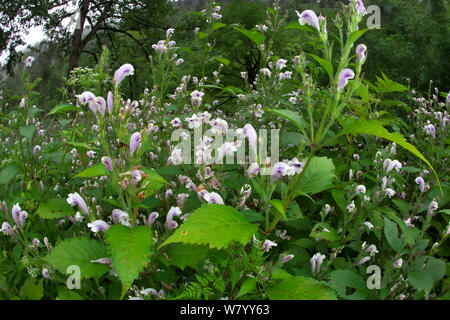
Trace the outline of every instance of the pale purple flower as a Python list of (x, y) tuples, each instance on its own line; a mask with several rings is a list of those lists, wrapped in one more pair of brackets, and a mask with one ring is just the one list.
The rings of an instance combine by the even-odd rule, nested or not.
[(148, 225), (152, 225), (159, 216), (159, 213), (157, 212), (153, 212), (149, 215), (148, 220)]
[(359, 44), (356, 49), (356, 54), (358, 58), (358, 61), (361, 63), (365, 61), (366, 57), (367, 48), (366, 45), (362, 44)]
[(353, 71), (353, 70), (347, 68), (345, 69), (344, 69), (340, 72), (339, 77), (337, 89), (338, 91), (341, 90), (347, 85), (348, 81), (349, 80), (354, 78), (355, 74)]
[(280, 177), (288, 175), (291, 175), (291, 171), (293, 171), (293, 170), (287, 163), (283, 162), (279, 162), (274, 165), (272, 170), (271, 181), (275, 181), (279, 179)]
[(175, 29), (171, 28), (168, 28), (166, 32), (166, 38), (168, 38), (174, 33)]
[(84, 105), (87, 103), (91, 104), (95, 104), (95, 100), (96, 96), (91, 92), (89, 91), (85, 91), (80, 95), (75, 96), (77, 97), (80, 104)]
[(0, 229), (0, 233), (1, 232), (5, 235), (12, 235), (14, 234), (13, 229), (8, 222), (3, 222), (2, 224), (2, 228)]
[(27, 212), (25, 211), (21, 211), (19, 215), (19, 226), (22, 228), (24, 225), (25, 221), (27, 217)]
[(17, 204), (13, 205), (11, 212), (12, 217), (16, 225), (19, 225), (19, 218), (21, 210), (19, 203), (15, 203)]
[(434, 200), (432, 200), (429, 205), (427, 212), (427, 216), (432, 216), (434, 213), (438, 208), (438, 203)]
[(450, 105), (450, 92), (447, 96), (446, 101), (446, 103), (449, 107)]
[(139, 170), (133, 170), (132, 173), (132, 183), (133, 185), (137, 185), (142, 179), (142, 178), (141, 174)]
[(33, 149), (33, 154), (36, 158), (38, 152), (42, 149), (41, 148), (39, 145), (36, 145)]
[(366, 192), (366, 187), (363, 185), (358, 185), (355, 190), (356, 195), (357, 194), (361, 193), (365, 194)]
[(77, 193), (76, 192), (68, 195), (68, 198), (65, 200), (67, 201), (69, 205), (74, 206), (78, 205), (79, 208), (87, 215), (89, 214), (87, 205), (83, 198)]
[(320, 27), (318, 18), (314, 11), (310, 10), (306, 10), (301, 13), (301, 15), (296, 9), (295, 13), (296, 12), (299, 18), (299, 22), (301, 25), (305, 25), (305, 24), (313, 26), (319, 31), (320, 31)]
[(139, 132), (135, 132), (131, 137), (130, 142), (130, 154), (133, 155), (136, 150), (140, 145), (141, 138), (141, 134)]
[(259, 71), (264, 75), (268, 77), (271, 77), (271, 73), (270, 69), (266, 68), (263, 68)]
[(392, 170), (395, 169), (395, 171), (399, 172), (402, 167), (402, 165), (398, 160), (394, 160), (390, 162), (386, 170), (386, 173), (388, 173)]
[(247, 124), (243, 127), (243, 131), (244, 135), (248, 138), (250, 148), (254, 154), (255, 156), (257, 153), (257, 135), (255, 130), (251, 124)]
[(410, 218), (403, 220), (407, 227), (412, 228), (414, 228), (415, 227), (413, 223), (412, 225), (412, 221), (411, 216)]
[(95, 102), (96, 102), (97, 110), (102, 116), (104, 116), (106, 111), (106, 102), (104, 98), (102, 97), (96, 97)]
[(42, 273), (43, 277), (47, 279), (51, 279), (51, 277), (47, 268), (43, 268), (45, 269), (42, 269)]
[(373, 229), (374, 225), (373, 227), (373, 224), (372, 224), (368, 221), (364, 222), (363, 224), (367, 226), (369, 230)]
[(87, 227), (91, 229), (92, 232), (96, 233), (100, 231), (106, 232), (109, 228), (109, 226), (105, 221), (101, 220), (96, 220), (91, 223), (87, 224)]
[(273, 247), (277, 246), (277, 243), (272, 241), (268, 239), (266, 239), (261, 248), (263, 251), (268, 252), (269, 252), (269, 250)]
[(352, 200), (352, 202), (346, 207), (349, 212), (350, 213), (351, 213), (355, 210), (356, 206), (354, 202), (354, 200)]
[(111, 266), (112, 262), (113, 261), (109, 258), (100, 258), (96, 260), (92, 260), (89, 262), (94, 263), (105, 264)]
[(365, 252), (369, 253), (371, 257), (378, 253), (379, 253), (379, 252), (374, 244), (370, 245), (365, 251)]
[(368, 256), (364, 257), (364, 258), (360, 260), (358, 264), (361, 265), (365, 263), (371, 259), (371, 257), (369, 256)]
[(224, 204), (223, 200), (221, 196), (215, 192), (206, 192), (203, 196), (204, 200), (210, 204)]
[(424, 127), (425, 132), (429, 135), (431, 135), (434, 139), (436, 136), (436, 130), (433, 124), (429, 124)]
[(419, 176), (415, 180), (416, 184), (418, 184), (420, 189), (422, 193), (426, 191), (426, 189), (425, 182), (423, 178)]
[(171, 207), (168, 212), (166, 219), (166, 222), (172, 221), (174, 217), (181, 215), (182, 213), (181, 209), (177, 207)]
[(130, 222), (130, 218), (128, 213), (123, 211), (119, 209), (113, 209), (112, 212), (112, 221), (117, 224), (119, 223), (126, 226), (131, 226)]
[(279, 59), (276, 63), (276, 69), (279, 70), (283, 70), (281, 69), (285, 68), (287, 61), (288, 60), (283, 59)]
[(30, 56), (26, 58), (24, 62), (24, 67), (27, 68), (31, 67), (33, 62), (35, 59), (34, 57)]
[(284, 257), (283, 258), (281, 261), (282, 264), (286, 263), (295, 257), (294, 256), (293, 254), (289, 254)]
[(176, 63), (176, 67), (177, 67), (185, 61), (181, 58), (177, 60)]
[(356, 7), (357, 12), (362, 15), (363, 15), (363, 16), (367, 14), (367, 11), (362, 0), (357, 0)]
[(393, 267), (396, 268), (401, 268), (401, 267), (403, 263), (403, 262), (402, 258), (400, 258), (394, 262)]
[(320, 254), (322, 253), (316, 253), (310, 260), (312, 272), (313, 276), (314, 275), (318, 274), (320, 271), (321, 263), (322, 265), (323, 261), (326, 257), (327, 256)]
[(247, 170), (248, 175), (251, 177), (258, 175), (260, 171), (260, 167), (259, 167), (258, 163), (254, 162), (256, 163), (251, 164)]
[(387, 188), (384, 190), (386, 195), (390, 198), (392, 198), (392, 196), (394, 196), (396, 192), (392, 189), (391, 188)]
[(178, 227), (178, 223), (174, 220), (171, 220), (167, 222), (167, 230), (171, 230), (176, 228)]
[(134, 67), (130, 64), (125, 64), (115, 71), (114, 77), (115, 87), (117, 88), (122, 81), (126, 76), (133, 75), (134, 73)]
[(111, 115), (113, 111), (114, 101), (113, 93), (110, 90), (108, 93), (107, 100), (107, 105), (108, 111)]
[(113, 170), (113, 163), (111, 158), (107, 156), (103, 156), (101, 160), (103, 164), (104, 164), (108, 171), (112, 172)]

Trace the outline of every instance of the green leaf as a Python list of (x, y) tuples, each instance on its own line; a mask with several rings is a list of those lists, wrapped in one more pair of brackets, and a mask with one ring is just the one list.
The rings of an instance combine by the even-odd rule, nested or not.
[(332, 180), (334, 177), (334, 173), (335, 167), (332, 160), (328, 158), (324, 157), (313, 157), (294, 194), (295, 198), (303, 193), (310, 194), (315, 194), (331, 188), (333, 187)]
[(397, 252), (400, 253), (403, 248), (403, 243), (402, 239), (398, 237), (398, 231), (397, 224), (394, 222), (385, 217), (384, 218), (384, 233), (387, 240), (392, 249), (393, 249)]
[(195, 268), (201, 260), (205, 259), (209, 249), (207, 246), (203, 246), (181, 243), (176, 243), (169, 248), (166, 253), (169, 259), (169, 263), (178, 267), (183, 270), (187, 267)]
[(103, 163), (97, 163), (77, 174), (75, 177), (86, 178), (105, 176), (109, 175), (109, 172), (105, 167)]
[(21, 290), (21, 292), (25, 299), (30, 300), (39, 300), (43, 297), (44, 293), (43, 284), (43, 278), (36, 282), (37, 279), (29, 277), (30, 278), (27, 278)]
[(331, 63), (330, 62), (325, 60), (322, 58), (312, 54), (309, 54), (309, 57), (310, 56), (320, 64), (328, 74), (331, 80), (332, 78), (333, 80), (334, 74), (333, 67)]
[(66, 143), (77, 148), (88, 149), (98, 149), (98, 147), (90, 146), (88, 144), (79, 142), (67, 141), (66, 142)]
[(52, 109), (47, 115), (48, 116), (64, 112), (71, 111), (79, 110), (80, 109), (75, 106), (70, 104), (60, 104)]
[(230, 60), (227, 59), (223, 57), (215, 57), (215, 61), (216, 60), (221, 63), (227, 66), (230, 64)]
[(35, 131), (36, 131), (36, 129), (35, 125), (32, 124), (26, 127), (24, 126), (20, 126), (19, 129), (20, 134), (25, 137), (31, 142), (32, 139)]
[(374, 120), (369, 121), (362, 119), (357, 120), (353, 121), (348, 125), (344, 127), (342, 131), (337, 134), (332, 138), (323, 144), (326, 144), (330, 141), (344, 135), (349, 134), (359, 133), (372, 135), (377, 136), (391, 141), (401, 146), (412, 153), (417, 157), (423, 161), (431, 168), (435, 175), (438, 182), (440, 188), (442, 193), (442, 190), (440, 182), (436, 172), (432, 166), (429, 162), (414, 146), (407, 142), (405, 138), (400, 134), (396, 132), (392, 133), (388, 132), (383, 126), (384, 123)]
[[(331, 286), (337, 293), (341, 297), (345, 299), (356, 300), (364, 300), (367, 296), (367, 287), (366, 283), (363, 278), (356, 273), (350, 270), (339, 270), (333, 271), (330, 275), (330, 282)], [(348, 288), (356, 289), (356, 291), (348, 296), (347, 292)]]
[(100, 276), (107, 272), (110, 268), (106, 265), (97, 263), (91, 263), (92, 260), (96, 260), (107, 257), (107, 252), (105, 246), (98, 241), (82, 237), (83, 238), (77, 238), (67, 239), (57, 245), (48, 256), (43, 259), (49, 263), (62, 273), (66, 274), (68, 266), (75, 265), (80, 268), (82, 278), (88, 278)]
[(280, 212), (285, 220), (287, 220), (286, 215), (286, 213), (284, 209), (283, 204), (280, 199), (272, 199), (270, 202), (270, 204)]
[(0, 173), (0, 184), (8, 184), (16, 175), (19, 171), (19, 168), (14, 164), (12, 164), (2, 169)]
[(311, 231), (310, 236), (311, 237), (316, 239), (317, 240), (322, 239), (320, 240), (337, 241), (340, 239), (338, 234), (336, 230), (332, 227), (325, 223), (316, 223), (316, 224)]
[(241, 296), (245, 295), (251, 292), (256, 289), (257, 282), (256, 282), (255, 278), (251, 277), (249, 277), (245, 279), (240, 288), (240, 290), (237, 296), (235, 297), (237, 298)]
[(122, 296), (126, 293), (128, 289), (139, 276), (139, 274), (147, 265), (150, 261), (153, 243), (152, 234), (149, 228), (145, 226), (138, 226), (133, 229), (122, 225), (112, 225), (106, 233), (106, 241), (108, 245), (108, 251), (112, 260), (112, 265), (115, 269), (122, 283)]
[(290, 23), (281, 30), (284, 30), (295, 29), (303, 31), (311, 32), (315, 32), (314, 31), (310, 26), (304, 25), (299, 25), (301, 24), (297, 21), (295, 21)]
[(76, 292), (72, 290), (71, 290), (66, 289), (58, 293), (58, 300), (84, 300), (84, 299), (81, 295)]
[(220, 22), (217, 22), (213, 23), (212, 27), (212, 31), (213, 31), (226, 27), (226, 24)]
[(274, 286), (269, 287), (266, 291), (270, 300), (337, 300), (335, 293), (328, 287), (324, 284), (312, 278), (308, 278), (301, 276), (286, 278)]
[(265, 38), (262, 34), (256, 31), (250, 31), (238, 25), (233, 25), (233, 28), (238, 31), (251, 40), (255, 43), (258, 48), (260, 48), (261, 44), (264, 42)]
[(208, 36), (207, 35), (205, 32), (201, 31), (199, 31), (198, 34), (199, 39), (202, 39)]
[(245, 245), (257, 231), (257, 226), (249, 223), (247, 219), (237, 210), (228, 206), (216, 204), (207, 204), (194, 211), (189, 217), (161, 246), (173, 243), (179, 242), (195, 244), (208, 244), (211, 248), (215, 248), (219, 249), (227, 247), (235, 241)]
[[(417, 289), (429, 290), (432, 289), (434, 283), (440, 279), (445, 276), (446, 269), (446, 265), (444, 261), (437, 259), (433, 257), (422, 257), (417, 259), (414, 265), (410, 269), (408, 273), (408, 281)], [(423, 265), (427, 259), (428, 258), (425, 269), (423, 271)]]
[(40, 203), (39, 208), (36, 210), (39, 216), (45, 219), (54, 219), (63, 217), (72, 216), (75, 212), (69, 204), (65, 200), (56, 198), (54, 199), (50, 199), (44, 202)]
[(265, 110), (274, 113), (287, 119), (290, 121), (300, 129), (304, 134), (304, 130), (309, 126), (307, 122), (304, 120), (302, 116), (297, 113), (297, 112), (285, 109), (267, 109)]
[(370, 29), (361, 29), (363, 30), (358, 30), (353, 32), (348, 38), (347, 43), (351, 43), (352, 44), (358, 40), (363, 34), (369, 30)]

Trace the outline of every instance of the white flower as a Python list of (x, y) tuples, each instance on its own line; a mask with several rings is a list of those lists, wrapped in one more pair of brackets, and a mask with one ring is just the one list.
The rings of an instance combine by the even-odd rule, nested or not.
[(401, 268), (403, 262), (402, 258), (399, 258), (398, 260), (394, 262), (393, 267), (396, 268)]
[(365, 194), (366, 192), (366, 187), (363, 185), (358, 185), (355, 190), (356, 195), (357, 194), (361, 193)]
[(390, 188), (386, 188), (385, 191), (386, 195), (390, 197), (388, 198), (392, 198), (393, 194), (394, 196), (396, 192), (392, 189)]
[(277, 246), (277, 243), (274, 242), (267, 239), (263, 244), (261, 248), (263, 251), (268, 252), (269, 252), (269, 251), (272, 247)]
[(351, 213), (355, 210), (356, 206), (355, 205), (354, 200), (352, 200), (352, 203), (347, 206), (347, 211), (348, 209), (349, 213)]
[(326, 257), (327, 256), (320, 254), (322, 253), (316, 253), (310, 260), (312, 270), (312, 274), (314, 275), (319, 273), (320, 272), (320, 268), (323, 261)]
[(223, 200), (220, 195), (215, 192), (206, 192), (203, 196), (204, 200), (210, 204), (224, 204)]

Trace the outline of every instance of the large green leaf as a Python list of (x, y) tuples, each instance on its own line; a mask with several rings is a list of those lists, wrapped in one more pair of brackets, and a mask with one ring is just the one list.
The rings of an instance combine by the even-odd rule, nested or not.
[(80, 268), (82, 278), (88, 278), (100, 276), (107, 272), (110, 268), (106, 265), (97, 263), (91, 263), (92, 260), (96, 260), (107, 257), (107, 252), (105, 246), (98, 241), (86, 238), (74, 238), (65, 240), (52, 249), (51, 253), (47, 257), (43, 258), (58, 270), (63, 273), (66, 273), (68, 266), (75, 265)]
[(162, 245), (179, 242), (195, 244), (207, 244), (212, 248), (217, 248), (219, 249), (227, 247), (235, 241), (245, 245), (257, 231), (257, 225), (251, 224), (240, 212), (233, 208), (228, 206), (215, 204), (209, 204), (201, 207), (194, 211), (189, 217)]
[(400, 253), (403, 248), (403, 242), (401, 238), (399, 238), (397, 224), (394, 222), (385, 217), (384, 220), (384, 233), (387, 240), (392, 249), (393, 249), (397, 252)]
[(332, 78), (333, 80), (334, 74), (333, 67), (331, 63), (328, 61), (322, 58), (312, 54), (309, 54), (309, 56), (310, 56), (320, 64), (328, 74), (331, 80)]
[(333, 290), (328, 287), (324, 284), (312, 278), (308, 278), (301, 276), (297, 276), (284, 279), (282, 281), (266, 290), (270, 300), (338, 300)]
[(31, 141), (34, 134), (36, 130), (36, 129), (35, 125), (31, 124), (31, 125), (24, 127), (26, 126), (20, 126), (19, 129), (20, 134), (25, 137), (30, 141)]
[[(433, 286), (434, 283), (444, 277), (446, 270), (446, 266), (445, 262), (439, 259), (433, 257), (421, 257), (416, 260), (414, 265), (410, 269), (408, 273), (408, 281), (417, 289), (430, 290)], [(429, 258), (424, 270), (423, 266), (427, 258)]]
[(176, 243), (169, 247), (166, 253), (169, 259), (169, 263), (183, 269), (187, 267), (195, 268), (200, 261), (201, 260), (205, 259), (209, 249), (207, 246), (201, 246), (183, 243)]
[(104, 176), (110, 175), (108, 171), (102, 163), (97, 163), (88, 168), (81, 172), (76, 175), (75, 177), (88, 178)]
[(40, 204), (37, 212), (39, 216), (45, 219), (53, 219), (60, 218), (68, 216), (72, 216), (75, 212), (71, 206), (65, 200), (56, 198), (54, 199), (50, 199)]
[(108, 245), (108, 251), (112, 260), (112, 265), (115, 269), (122, 283), (122, 296), (126, 293), (128, 289), (139, 276), (139, 274), (146, 266), (150, 261), (152, 250), (153, 242), (151, 230), (145, 226), (138, 226), (133, 229), (122, 225), (113, 225), (108, 229), (106, 236), (106, 241)]
[(335, 167), (332, 160), (328, 158), (324, 157), (313, 157), (294, 194), (295, 198), (303, 193), (310, 194), (315, 194), (331, 188), (333, 187), (332, 181), (334, 174)]
[(368, 121), (363, 119), (352, 121), (349, 125), (345, 126), (341, 131), (328, 141), (323, 144), (325, 144), (341, 136), (348, 134), (353, 134), (357, 133), (362, 134), (367, 134), (377, 136), (391, 141), (401, 146), (412, 153), (417, 157), (423, 161), (431, 168), (435, 175), (437, 180), (440, 187), (441, 188), (440, 182), (436, 172), (430, 163), (416, 148), (416, 147), (407, 142), (405, 138), (401, 134), (396, 132), (392, 133), (386, 130), (383, 126), (384, 123), (379, 121), (375, 120)]
[(296, 112), (291, 110), (285, 109), (267, 109), (265, 110), (274, 113), (287, 119), (290, 121), (300, 129), (304, 134), (304, 130), (309, 126), (307, 122), (303, 119), (303, 117)]
[(8, 184), (16, 175), (19, 171), (19, 168), (14, 164), (12, 164), (4, 168), (0, 171), (0, 184)]
[(264, 41), (265, 39), (264, 35), (256, 31), (250, 31), (238, 25), (233, 25), (233, 28), (238, 31), (251, 40), (256, 44), (258, 48), (259, 48)]
[[(367, 285), (363, 278), (354, 272), (350, 270), (335, 270), (330, 275), (330, 283), (333, 289), (337, 292), (339, 296), (345, 299), (356, 300), (361, 300), (366, 298), (368, 290)], [(348, 288), (355, 289), (356, 291), (349, 295), (347, 292)]]

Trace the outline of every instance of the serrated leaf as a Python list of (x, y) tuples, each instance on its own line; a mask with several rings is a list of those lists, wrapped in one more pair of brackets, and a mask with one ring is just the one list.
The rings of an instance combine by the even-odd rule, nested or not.
[(205, 258), (209, 250), (208, 246), (203, 246), (181, 243), (176, 243), (169, 248), (166, 253), (169, 258), (169, 263), (180, 268), (180, 269), (184, 269), (187, 267), (195, 268), (199, 262)]
[[(408, 281), (417, 289), (429, 290), (433, 288), (434, 283), (444, 277), (446, 270), (446, 265), (444, 261), (437, 259), (433, 257), (425, 256), (417, 259), (415, 263), (410, 269), (408, 273)], [(426, 268), (423, 268), (424, 263)], [(427, 261), (425, 264), (426, 259)]]
[(105, 167), (103, 163), (97, 163), (77, 174), (75, 177), (86, 178), (105, 176), (109, 175), (109, 172)]
[(88, 278), (100, 276), (107, 272), (110, 268), (106, 265), (97, 263), (91, 263), (92, 260), (96, 260), (107, 257), (107, 252), (105, 246), (98, 241), (86, 238), (77, 238), (67, 239), (57, 245), (48, 256), (43, 259), (55, 267), (59, 271), (65, 274), (69, 266), (74, 265), (78, 266), (81, 272), (80, 274), (82, 278)]
[[(335, 291), (336, 291), (338, 295), (345, 299), (356, 300), (361, 300), (366, 298), (367, 288), (366, 283), (363, 278), (354, 272), (350, 270), (339, 270), (333, 271), (330, 275), (330, 284)], [(355, 293), (348, 295), (347, 293), (348, 288), (356, 289)]]
[(295, 192), (294, 197), (301, 195), (303, 193), (310, 194), (315, 194), (331, 188), (333, 187), (332, 180), (334, 176), (334, 172), (335, 168), (332, 159), (324, 157), (313, 157), (310, 163)]
[(394, 222), (385, 217), (384, 218), (384, 233), (387, 240), (392, 249), (399, 253), (403, 248), (403, 242), (401, 238), (399, 238), (397, 224)]
[(312, 278), (308, 278), (301, 276), (295, 276), (283, 280), (277, 284), (268, 288), (266, 292), (270, 300), (338, 300), (333, 290), (328, 287), (324, 284)]
[(66, 290), (61, 291), (58, 295), (58, 300), (84, 300), (84, 299), (81, 295), (74, 291), (66, 289)]
[(152, 252), (153, 241), (151, 232), (149, 228), (145, 226), (138, 226), (133, 229), (122, 225), (113, 225), (108, 230), (106, 234), (106, 241), (108, 245), (108, 250), (112, 261), (112, 265), (115, 269), (122, 283), (122, 296), (126, 293), (128, 289), (139, 276), (139, 274), (147, 265), (149, 263)]
[(65, 200), (56, 198), (54, 199), (50, 199), (40, 204), (37, 212), (39, 216), (45, 219), (53, 219), (60, 218), (68, 216), (72, 216), (75, 212), (71, 206)]
[(30, 300), (39, 300), (43, 297), (44, 293), (43, 282), (43, 278), (36, 282), (37, 279), (29, 277), (25, 282), (22, 288), (21, 292), (25, 299)]
[(245, 245), (257, 231), (257, 226), (248, 222), (248, 220), (238, 211), (234, 208), (228, 206), (215, 204), (209, 204), (201, 207), (194, 211), (176, 231), (173, 235), (168, 238), (161, 246), (178, 242), (196, 244), (207, 244), (212, 248), (222, 249), (228, 247), (231, 243), (235, 241)]

